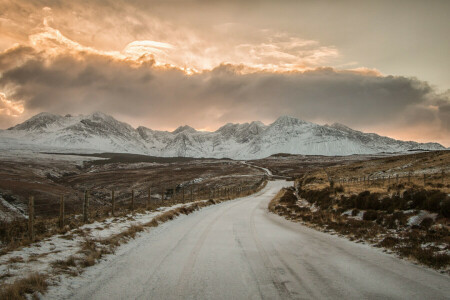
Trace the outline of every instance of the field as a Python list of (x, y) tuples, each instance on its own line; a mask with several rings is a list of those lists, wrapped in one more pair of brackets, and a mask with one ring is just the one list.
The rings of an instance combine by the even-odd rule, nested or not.
[(118, 205), (127, 204), (131, 197), (132, 189), (135, 193), (135, 200), (137, 205), (146, 201), (148, 197), (148, 188), (151, 188), (152, 201), (159, 201), (163, 192), (166, 199), (173, 198), (175, 191), (176, 197), (181, 197), (182, 187), (185, 186), (185, 193), (189, 195), (191, 186), (195, 197), (212, 189), (244, 187), (253, 185), (260, 180), (264, 172), (240, 163), (228, 160), (173, 158), (156, 158), (139, 155), (119, 154), (95, 154), (91, 156), (44, 154), (40, 154), (35, 158), (17, 157), (0, 159), (0, 195), (6, 201), (17, 209), (8, 212), (9, 205), (3, 205), (4, 215), (20, 217), (21, 213), (26, 215), (29, 196), (35, 196), (36, 216), (57, 216), (59, 212), (59, 202), (61, 195), (65, 196), (66, 211), (81, 212), (84, 194), (87, 189), (90, 196), (90, 205), (94, 207), (111, 206), (111, 191), (115, 189), (115, 197)]
[(273, 175), (280, 176), (292, 179), (300, 177), (307, 173), (325, 168), (339, 165), (340, 166), (374, 159), (386, 156), (384, 155), (362, 155), (340, 156), (303, 155), (281, 154), (277, 154), (263, 159), (248, 161), (253, 165), (266, 168), (271, 171)]

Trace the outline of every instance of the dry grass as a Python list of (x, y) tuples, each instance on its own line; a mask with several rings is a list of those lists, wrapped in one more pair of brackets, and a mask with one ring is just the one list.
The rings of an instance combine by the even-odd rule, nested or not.
[(277, 206), (280, 199), (284, 194), (285, 193), (285, 189), (284, 188), (280, 190), (276, 195), (269, 203), (268, 207), (269, 211), (270, 211), (274, 212), (275, 210), (276, 204)]
[[(293, 194), (287, 189), (282, 189), (269, 204), (269, 210), (290, 220), (302, 222), (306, 225), (325, 232), (333, 231), (355, 241), (366, 241), (379, 247), (387, 248), (401, 256), (434, 268), (449, 271), (450, 261), (450, 229), (449, 225), (450, 207), (450, 201), (446, 193), (438, 190), (419, 187), (411, 189), (393, 187), (389, 190), (378, 187), (355, 194), (351, 188), (323, 184), (324, 178), (323, 173), (319, 172), (305, 176), (296, 182), (298, 194), (316, 207), (317, 211), (312, 210), (307, 206), (300, 206), (294, 201), (290, 200)], [(418, 210), (426, 210), (435, 212), (439, 215), (436, 220), (429, 218), (424, 219), (419, 225), (407, 226), (408, 217), (413, 215), (411, 208)], [(352, 218), (342, 214), (346, 210), (353, 210), (353, 217), (360, 211), (365, 211), (361, 220)]]
[(11, 257), (8, 261), (8, 263), (17, 263), (24, 262), (23, 258), (18, 256), (14, 257)]
[(48, 286), (47, 281), (46, 283), (47, 276), (39, 273), (34, 273), (25, 278), (18, 280), (13, 283), (5, 285), (1, 287), (0, 295), (0, 299), (4, 300), (27, 299), (26, 295), (31, 294), (36, 295), (36, 293), (43, 294), (47, 290)]
[[(422, 187), (426, 189), (433, 189), (438, 188), (445, 192), (450, 193), (450, 151), (437, 151), (433, 152), (429, 152), (378, 158), (369, 160), (331, 166), (324, 169), (316, 170), (306, 174), (296, 181), (301, 184), (306, 188), (311, 189), (320, 190), (329, 185), (328, 177), (332, 179), (337, 186), (340, 179), (356, 179), (371, 176), (372, 179), (377, 178), (384, 177), (384, 180), (378, 180), (369, 184), (361, 182), (344, 183), (343, 185), (347, 193), (359, 193), (365, 190), (380, 193), (385, 193), (399, 185), (405, 188), (410, 188), (416, 186)], [(445, 170), (444, 181), (443, 183), (441, 170)], [(424, 172), (426, 175), (426, 184), (424, 184), (423, 176)], [(398, 184), (396, 180), (397, 173), (400, 176)], [(406, 177), (411, 174), (410, 180)]]
[(75, 267), (77, 266), (76, 259), (74, 256), (70, 256), (68, 259), (64, 260), (58, 260), (51, 263), (51, 266), (54, 268), (62, 270), (67, 270), (73, 267)]

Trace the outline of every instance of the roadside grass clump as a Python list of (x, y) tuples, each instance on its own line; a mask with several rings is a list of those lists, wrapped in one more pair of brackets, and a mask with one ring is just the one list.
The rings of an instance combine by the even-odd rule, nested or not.
[(33, 296), (37, 296), (36, 293), (43, 294), (47, 290), (48, 286), (47, 280), (47, 276), (39, 273), (33, 273), (33, 274), (9, 284), (2, 285), (0, 292), (0, 299), (5, 300), (28, 299), (27, 295), (32, 294)]
[(430, 249), (425, 249), (421, 247), (407, 246), (399, 247), (398, 251), (402, 256), (417, 260), (419, 262), (437, 269), (450, 265), (450, 255), (443, 253), (437, 253)]
[(345, 192), (345, 189), (343, 185), (340, 185), (335, 187), (335, 192), (337, 193), (341, 193)]
[(77, 266), (76, 262), (76, 258), (73, 256), (71, 256), (65, 260), (58, 260), (51, 263), (51, 265), (54, 269), (55, 268), (63, 270), (66, 270), (72, 267), (76, 267)]
[(328, 187), (325, 188), (320, 190), (307, 190), (299, 189), (299, 196), (305, 199), (310, 203), (312, 204), (316, 204), (318, 206), (322, 209), (326, 209), (330, 207), (332, 203), (332, 199), (330, 195), (331, 191), (332, 190)]
[(392, 248), (399, 244), (400, 240), (398, 238), (390, 236), (386, 236), (388, 237), (382, 238), (384, 239), (377, 244), (377, 245), (382, 247), (391, 249)]
[(363, 216), (363, 220), (368, 221), (373, 221), (377, 219), (378, 215), (377, 211), (373, 210), (368, 210), (364, 212)]
[(19, 256), (15, 256), (17, 257), (11, 257), (8, 261), (8, 263), (17, 263), (24, 262), (23, 258)]
[(291, 205), (296, 204), (296, 203), (298, 200), (294, 193), (293, 189), (285, 189), (285, 190), (284, 194), (280, 197), (279, 202), (283, 204)]
[(271, 211), (273, 212), (283, 208), (285, 207), (278, 204), (280, 198), (282, 197), (284, 193), (284, 189), (281, 189), (276, 195), (269, 203), (268, 207), (269, 211)]

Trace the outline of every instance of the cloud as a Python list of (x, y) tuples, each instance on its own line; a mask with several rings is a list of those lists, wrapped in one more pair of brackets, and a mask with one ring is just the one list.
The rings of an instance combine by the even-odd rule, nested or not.
[[(48, 57), (43, 52), (34, 52), (34, 56), (23, 63), (4, 70), (0, 82), (0, 90), (9, 89), (8, 97), (20, 100), (27, 114), (48, 111), (59, 113), (88, 113), (99, 110), (112, 114), (135, 125), (145, 125), (155, 128), (173, 128), (183, 123), (199, 128), (215, 128), (225, 122), (235, 122), (259, 119), (268, 122), (281, 115), (287, 114), (313, 121), (339, 122), (358, 128), (372, 128), (380, 125), (396, 128), (416, 126), (429, 127), (441, 132), (444, 137), (449, 134), (448, 119), (450, 103), (448, 95), (437, 95), (430, 85), (417, 79), (398, 76), (381, 76), (377, 73), (356, 71), (341, 71), (331, 68), (319, 68), (302, 72), (275, 72), (262, 71), (247, 73), (240, 72), (245, 66), (223, 64), (213, 69), (190, 75), (178, 68), (157, 66), (149, 62), (140, 64), (132, 63), (126, 58), (121, 58), (82, 49), (75, 54), (71, 52)], [(0, 61), (7, 61), (3, 56), (18, 55), (21, 51), (0, 54)]]
[(14, 102), (10, 100), (7, 99), (5, 94), (1, 93), (0, 94), (0, 114), (13, 117), (18, 116), (23, 113), (24, 109), (23, 105), (19, 102)]
[[(122, 3), (111, 2), (104, 10), (99, 10), (95, 1), (85, 7), (75, 4), (54, 5), (44, 2), (53, 8), (39, 9), (33, 4), (22, 4), (23, 9), (6, 11), (0, 25), (8, 24), (11, 34), (20, 43), (0, 52), (0, 90), (8, 100), (1, 99), (0, 126), (7, 127), (38, 112), (47, 111), (64, 114), (88, 113), (99, 110), (131, 123), (161, 129), (172, 129), (183, 123), (199, 128), (214, 129), (226, 122), (238, 122), (256, 120), (270, 122), (279, 116), (286, 114), (317, 122), (340, 122), (355, 128), (379, 132), (409, 139), (434, 139), (450, 146), (450, 93), (439, 94), (428, 83), (415, 78), (399, 76), (386, 76), (377, 70), (351, 65), (355, 69), (341, 70), (326, 66), (343, 55), (333, 44), (323, 45), (311, 38), (304, 39), (282, 30), (255, 28), (232, 22), (215, 26), (211, 31), (175, 25)], [(25, 20), (22, 24), (11, 20)]]

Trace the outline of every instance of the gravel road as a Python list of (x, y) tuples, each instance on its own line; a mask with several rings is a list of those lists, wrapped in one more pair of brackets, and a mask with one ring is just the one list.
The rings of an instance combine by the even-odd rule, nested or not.
[(449, 277), (381, 252), (381, 250), (316, 231), (267, 212), (267, 205), (281, 187), (290, 184), (284, 181), (272, 181), (260, 192), (255, 195), (211, 206), (187, 216), (182, 216), (149, 231), (124, 246), (114, 255), (97, 265), (87, 269), (81, 276), (63, 280), (60, 285), (51, 289), (45, 298), (94, 299), (340, 299), (450, 299), (450, 281)]

